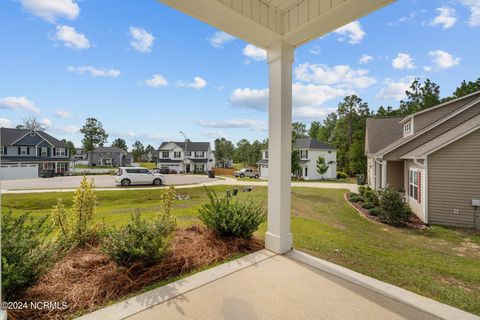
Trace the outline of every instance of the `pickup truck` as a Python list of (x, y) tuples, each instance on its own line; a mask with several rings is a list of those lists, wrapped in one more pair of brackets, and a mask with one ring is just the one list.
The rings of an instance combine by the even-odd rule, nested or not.
[(255, 178), (255, 179), (259, 178), (259, 176), (258, 172), (248, 168), (244, 168), (242, 169), (234, 172), (234, 176), (237, 177), (242, 177), (240, 178), (246, 177)]

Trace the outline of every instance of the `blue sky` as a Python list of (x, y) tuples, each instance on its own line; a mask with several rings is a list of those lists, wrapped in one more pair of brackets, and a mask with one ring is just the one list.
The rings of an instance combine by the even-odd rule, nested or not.
[[(153, 0), (101, 0), (7, 0), (0, 2), (0, 100), (0, 126), (15, 126), (25, 117), (35, 116), (48, 127), (48, 131), (59, 138), (67, 138), (80, 145), (81, 135), (77, 132), (87, 117), (94, 117), (101, 121), (109, 134), (109, 143), (118, 137), (125, 138), (130, 146), (136, 140), (157, 146), (164, 140), (181, 140), (180, 129), (191, 139), (197, 141), (213, 141), (216, 137), (223, 136), (235, 142), (242, 138), (263, 139), (267, 137), (267, 103), (268, 67), (265, 61), (265, 52)], [(345, 95), (357, 93), (375, 110), (381, 105), (396, 106), (414, 77), (429, 78), (441, 86), (443, 96), (449, 95), (462, 80), (473, 80), (480, 77), (480, 0), (403, 0), (297, 49), (294, 67), (294, 119), (309, 123), (314, 120), (318, 121), (334, 109)]]

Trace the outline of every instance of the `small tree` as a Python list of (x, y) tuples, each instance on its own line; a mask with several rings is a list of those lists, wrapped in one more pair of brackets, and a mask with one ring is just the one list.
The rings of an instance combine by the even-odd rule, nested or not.
[(17, 129), (36, 130), (46, 130), (47, 128), (48, 127), (44, 124), (38, 121), (36, 117), (34, 115), (33, 117), (29, 117), (24, 119), (22, 119), (22, 124), (17, 125)]
[(321, 176), (322, 181), (324, 178), (324, 174), (328, 171), (329, 167), (326, 163), (325, 158), (321, 156), (319, 156), (316, 162), (316, 169), (317, 171)]
[(84, 176), (80, 185), (75, 191), (72, 210), (69, 213), (65, 208), (61, 199), (58, 199), (57, 203), (51, 211), (54, 224), (61, 234), (61, 239), (64, 243), (66, 245), (74, 247), (86, 243), (92, 235), (93, 229), (91, 223), (94, 218), (96, 203), (97, 205), (95, 187), (93, 179), (88, 181), (86, 177)]
[(135, 141), (135, 142), (132, 147), (132, 151), (131, 152), (134, 158), (134, 161), (140, 161), (145, 153), (145, 148), (143, 144), (139, 141)]
[(121, 138), (118, 138), (114, 140), (112, 144), (112, 147), (116, 147), (122, 149), (126, 151), (128, 151), (128, 148), (125, 140)]
[(92, 160), (92, 156), (93, 150), (99, 146), (103, 146), (107, 141), (108, 135), (104, 129), (101, 122), (94, 118), (88, 118), (84, 126), (79, 131), (85, 136), (82, 140), (83, 148), (85, 152), (89, 153), (89, 164), (91, 165)]

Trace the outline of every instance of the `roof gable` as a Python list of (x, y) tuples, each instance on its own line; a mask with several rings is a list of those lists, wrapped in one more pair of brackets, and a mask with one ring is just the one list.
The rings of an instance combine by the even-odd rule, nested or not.
[(309, 137), (300, 137), (302, 138), (297, 138), (295, 142), (293, 147), (297, 149), (314, 149), (331, 150), (335, 150), (336, 148), (325, 143)]
[[(186, 143), (187, 151), (206, 151), (210, 149), (210, 143), (208, 142), (195, 142), (189, 141)], [(185, 147), (185, 141), (179, 142), (175, 142), (171, 141), (169, 142), (164, 142), (160, 145), (159, 150), (171, 150), (175, 148), (175, 146), (181, 148), (183, 151)], [(173, 144), (170, 147), (169, 144)]]
[(368, 118), (366, 124), (365, 154), (373, 154), (401, 138), (402, 138), (403, 134), (403, 126), (398, 122), (404, 118), (402, 117), (388, 117), (384, 118)]
[(13, 145), (16, 146), (35, 146), (42, 142), (44, 139), (38, 135), (35, 131), (33, 131), (26, 134), (21, 138), (14, 143)]

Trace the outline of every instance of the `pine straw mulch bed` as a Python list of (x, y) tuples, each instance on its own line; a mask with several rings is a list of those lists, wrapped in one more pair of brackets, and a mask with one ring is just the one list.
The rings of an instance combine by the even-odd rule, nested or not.
[[(344, 194), (344, 198), (347, 203), (349, 203), (362, 217), (379, 224), (386, 225), (388, 224), (383, 223), (378, 217), (370, 214), (369, 210), (363, 208), (361, 204), (356, 202), (351, 202), (348, 198), (348, 192)], [(427, 228), (427, 227), (420, 218), (419, 218), (414, 214), (412, 214), (409, 221), (403, 225), (403, 227), (411, 229), (422, 229)]]
[(52, 269), (39, 279), (38, 283), (26, 290), (22, 296), (15, 300), (20, 301), (48, 301), (67, 302), (69, 307), (65, 310), (34, 310), (30, 309), (9, 311), (9, 319), (62, 319), (70, 317), (76, 313), (93, 311), (110, 301), (115, 300), (138, 291), (145, 287), (173, 277), (178, 276), (197, 269), (206, 267), (216, 262), (224, 261), (241, 253), (249, 253), (261, 250), (264, 246), (263, 241), (255, 238), (248, 239), (240, 238), (221, 238), (206, 228), (199, 226), (193, 226), (186, 229), (178, 229), (175, 234), (170, 249), (161, 261), (150, 267), (135, 265), (129, 268), (120, 267), (99, 249), (98, 245), (88, 246), (74, 250), (54, 265)]

